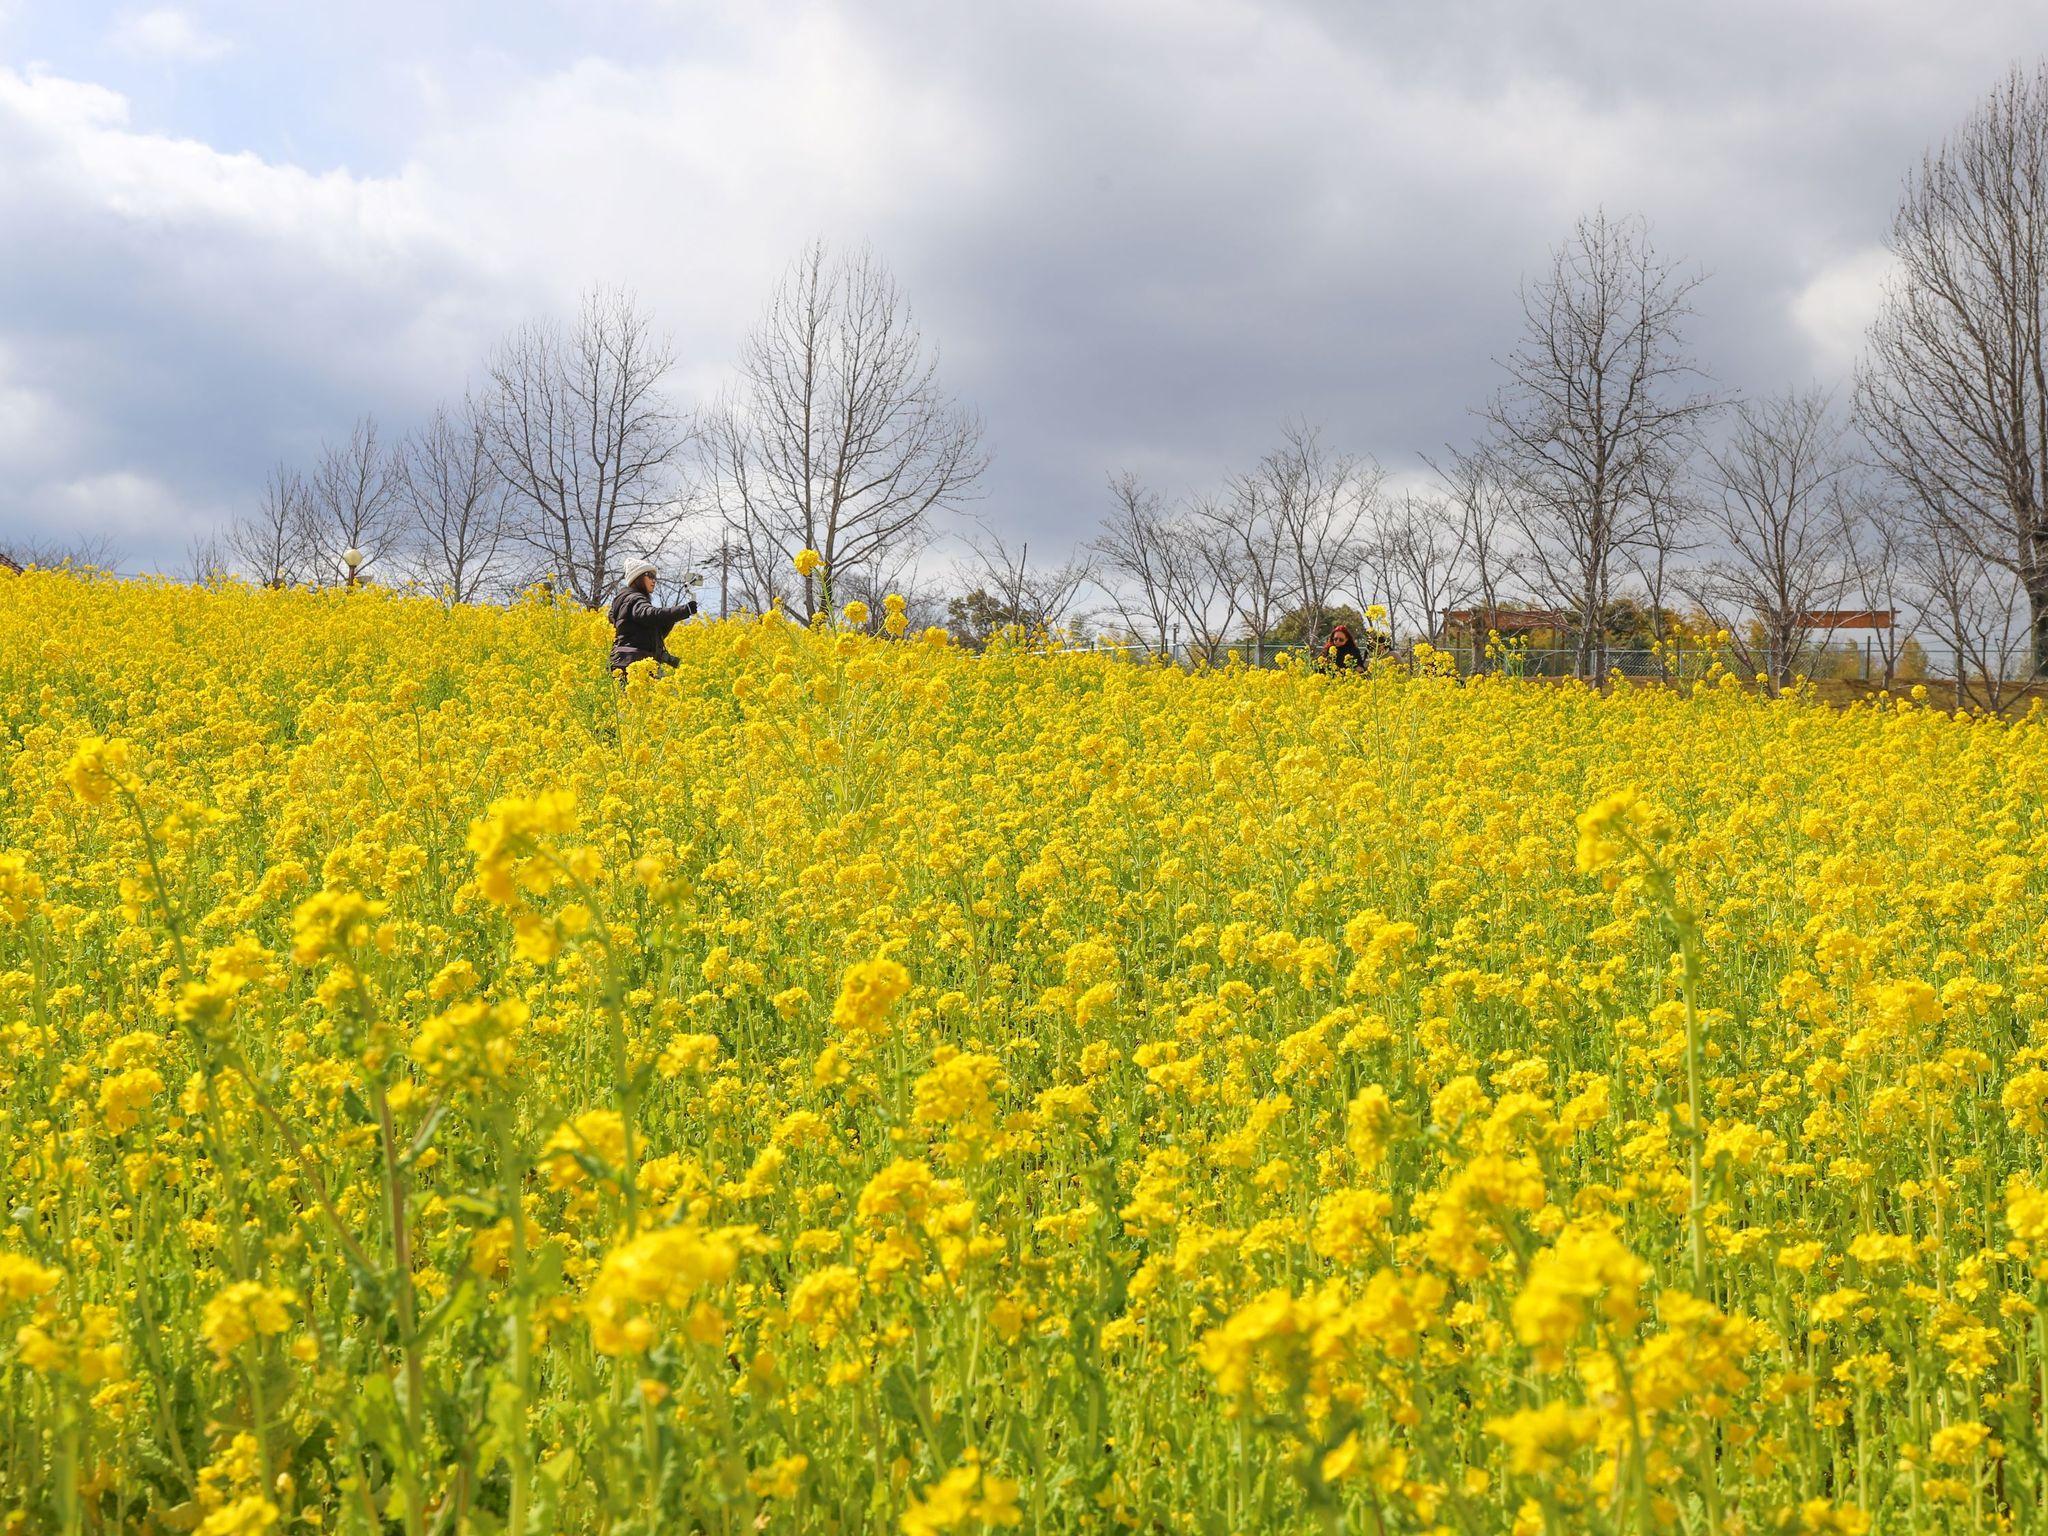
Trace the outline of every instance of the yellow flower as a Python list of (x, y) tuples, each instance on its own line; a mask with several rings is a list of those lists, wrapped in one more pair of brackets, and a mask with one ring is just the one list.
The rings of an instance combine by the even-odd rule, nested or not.
[(461, 1084), (476, 1088), (508, 1080), (516, 1064), (519, 1039), (531, 1015), (526, 1003), (516, 1000), (492, 1004), (474, 1000), (463, 1002), (424, 1021), (416, 1035), (409, 1055), (429, 1080), (446, 1084)]
[(1942, 1428), (1934, 1433), (1928, 1449), (1929, 1458), (1939, 1465), (1964, 1466), (1971, 1463), (1989, 1436), (1989, 1427), (1981, 1422), (1967, 1421)]
[(1023, 1518), (1016, 1501), (1020, 1489), (1018, 1483), (985, 1472), (977, 1454), (970, 1451), (966, 1460), (924, 1490), (906, 1509), (899, 1524), (903, 1536), (940, 1536), (946, 1532), (981, 1531), (1018, 1526)]
[(838, 1028), (857, 1035), (877, 1033), (885, 1027), (890, 1010), (910, 989), (911, 979), (907, 970), (896, 961), (884, 957), (856, 963), (845, 972), (832, 1014), (832, 1021)]
[(2023, 1245), (2048, 1245), (2048, 1191), (2038, 1187), (2024, 1175), (2014, 1175), (2007, 1185), (2005, 1219), (2016, 1240)]
[(802, 1478), (810, 1465), (808, 1457), (799, 1454), (778, 1458), (765, 1467), (750, 1472), (747, 1481), (748, 1491), (758, 1498), (788, 1500), (794, 1499), (798, 1493)]
[(1384, 1088), (1374, 1083), (1361, 1090), (1351, 1103), (1347, 1112), (1347, 1145), (1362, 1172), (1369, 1172), (1378, 1167), (1385, 1156), (1395, 1120), (1394, 1108)]
[(582, 1309), (591, 1326), (592, 1345), (603, 1355), (641, 1355), (661, 1338), (663, 1315), (685, 1337), (702, 1340), (707, 1332), (715, 1339), (723, 1330), (723, 1317), (706, 1297), (724, 1286), (738, 1266), (740, 1229), (703, 1230), (689, 1223), (644, 1234), (607, 1254)]
[(1485, 1427), (1488, 1434), (1502, 1441), (1509, 1449), (1509, 1470), (1515, 1474), (1550, 1479), (1581, 1449), (1593, 1441), (1598, 1425), (1598, 1415), (1588, 1409), (1553, 1400), (1541, 1407), (1487, 1420)]
[(823, 556), (815, 549), (807, 547), (798, 551), (794, 558), (794, 568), (799, 575), (808, 578), (823, 568), (824, 564)]
[(572, 832), (576, 823), (575, 796), (565, 791), (551, 791), (531, 796), (505, 796), (493, 802), (486, 815), (471, 824), (467, 846), (475, 858), (477, 887), (488, 900), (509, 907), (526, 897), (544, 895), (569, 876), (567, 864), (549, 846), (551, 840)]
[[(307, 966), (361, 947), (371, 940), (374, 924), (386, 913), (387, 903), (367, 899), (353, 890), (324, 890), (299, 905), (293, 918), (293, 960)], [(203, 1008), (194, 989), (194, 1008)]]
[(201, 1334), (223, 1366), (246, 1344), (282, 1334), (291, 1324), (289, 1309), (296, 1299), (290, 1291), (253, 1281), (232, 1283), (207, 1303), (201, 1323)]
[(961, 1053), (943, 1047), (934, 1067), (913, 1083), (913, 1123), (985, 1134), (993, 1129), (997, 1097), (1008, 1089), (1008, 1080), (997, 1058), (983, 1053)]
[(1315, 1227), (1314, 1248), (1320, 1255), (1343, 1264), (1361, 1263), (1380, 1251), (1387, 1219), (1392, 1210), (1392, 1200), (1381, 1192), (1364, 1190), (1339, 1190), (1325, 1197), (1318, 1208)]
[(1797, 1530), (1817, 1536), (1864, 1536), (1870, 1528), (1870, 1517), (1855, 1505), (1837, 1505), (1823, 1498), (1812, 1498), (1801, 1503), (1797, 1510)]
[(113, 1075), (101, 1084), (98, 1099), (98, 1108), (107, 1131), (112, 1135), (121, 1135), (138, 1123), (142, 1112), (164, 1089), (164, 1080), (154, 1068), (144, 1066), (131, 1068)]
[(25, 855), (14, 851), (0, 852), (0, 917), (17, 925), (25, 921), (30, 912), (43, 896), (45, 888), (43, 881), (29, 866)]
[(1568, 1226), (1553, 1245), (1539, 1253), (1531, 1263), (1527, 1280), (1511, 1307), (1517, 1338), (1532, 1350), (1540, 1367), (1553, 1371), (1563, 1365), (1566, 1352), (1591, 1320), (1616, 1333), (1632, 1329), (1639, 1317), (1638, 1292), (1650, 1269), (1631, 1253), (1606, 1223), (1592, 1222)]
[[(1882, 1493), (1935, 1528), (2025, 1529), (2030, 1480), (2010, 1467), (2048, 1271), (2047, 711), (1954, 709), (1909, 645), (1888, 699), (1823, 676), (1791, 698), (1763, 697), (1667, 630), (1655, 686), (1434, 676), (1469, 632), (1347, 688), (1228, 655), (1238, 624), (1150, 662), (1117, 648), (907, 644), (917, 603), (877, 588), (861, 629), (783, 616), (700, 628), (660, 687), (612, 684), (609, 625), (566, 580), (503, 606), (390, 587), (355, 592), (0, 572), (0, 1156), (10, 1228), (0, 1263), (0, 1367), (11, 1368), (9, 1494), (27, 1522), (150, 1508), (188, 1531), (322, 1534), (375, 1515), (416, 1524), (521, 1499), (527, 1525), (624, 1526), (647, 1492), (687, 1526), (713, 1504), (796, 1530), (854, 1511), (915, 1533), (1011, 1525), (1143, 1530), (1249, 1483), (1283, 1525), (1337, 1517), (1398, 1530), (1682, 1528), (1722, 1478), (1725, 1528), (1867, 1532), (1832, 1461), (1857, 1436)], [(1512, 674), (1556, 637), (1492, 637)], [(931, 1423), (869, 1455), (873, 1415)], [(382, 1454), (421, 1411), (430, 1455)], [(1044, 1451), (1012, 1482), (995, 1447)], [(123, 643), (85, 645), (113, 602)], [(985, 1389), (963, 1413), (956, 1365)]]
[(807, 1275), (792, 1292), (789, 1303), (789, 1315), (793, 1323), (809, 1330), (814, 1342), (821, 1345), (830, 1343), (851, 1319), (860, 1302), (861, 1284), (858, 1274), (848, 1265), (831, 1265)]
[(279, 1510), (273, 1502), (258, 1494), (248, 1494), (211, 1512), (196, 1527), (195, 1536), (259, 1536), (275, 1527), (279, 1519)]
[(101, 805), (125, 783), (132, 752), (131, 744), (124, 739), (90, 736), (82, 739), (63, 772), (64, 780), (79, 800), (88, 805)]
[(22, 1255), (0, 1249), (0, 1302), (19, 1302), (33, 1299), (54, 1289), (62, 1278), (61, 1272)]
[(1662, 841), (1667, 829), (1667, 818), (1662, 809), (1643, 799), (1636, 789), (1629, 787), (1609, 792), (1578, 817), (1576, 858), (1579, 869), (1586, 874), (1600, 871), (1632, 851), (1637, 851)]

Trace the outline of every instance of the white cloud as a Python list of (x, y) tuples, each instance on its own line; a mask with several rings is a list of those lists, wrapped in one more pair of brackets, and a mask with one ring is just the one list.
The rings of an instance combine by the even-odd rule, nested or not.
[(1826, 375), (1846, 372), (1862, 354), (1866, 332), (1879, 311), (1897, 263), (1883, 247), (1869, 247), (1828, 264), (1799, 290), (1791, 304), (1791, 317), (1811, 349), (1816, 372)]
[(104, 530), (119, 539), (149, 538), (170, 529), (184, 529), (192, 523), (177, 492), (157, 478), (135, 470), (123, 469), (97, 473), (55, 483), (40, 498), (56, 524), (65, 527), (88, 527)]
[(305, 243), (326, 262), (363, 265), (385, 262), (404, 247), (439, 238), (415, 191), (394, 180), (356, 177), (342, 170), (318, 175), (290, 165), (273, 165), (250, 153), (224, 153), (200, 142), (134, 130), (126, 98), (102, 87), (38, 73), (22, 74), (0, 66), (0, 131), (18, 140), (25, 157), (0, 172), (0, 193), (34, 182), (38, 194), (94, 209), (133, 225), (228, 228), (254, 236)]
[(47, 538), (62, 530), (109, 532), (135, 564), (174, 561), (202, 512), (235, 511), (268, 460), (306, 455), (322, 430), (371, 408), (401, 417), (432, 392), (460, 386), (460, 372), (505, 301), (463, 236), (436, 217), (415, 180), (306, 169), (135, 127), (126, 98), (97, 85), (0, 67), (0, 229), (0, 289), (11, 296), (0, 316), (0, 467), (14, 473), (11, 532)]
[[(289, 6), (222, 64), (204, 100), (138, 78), (136, 97), (47, 72), (0, 71), (0, 463), (34, 450), (38, 506), (133, 526), (246, 503), (269, 460), (306, 460), (321, 435), (372, 409), (391, 427), (474, 378), (493, 339), (598, 280), (629, 283), (676, 338), (680, 393), (700, 401), (727, 378), (737, 340), (804, 239), (872, 240), (943, 349), (944, 380), (983, 409), (997, 461), (986, 511), (1051, 543), (1087, 530), (1105, 470), (1128, 464), (1178, 490), (1259, 452), (1278, 419), (1297, 410), (1399, 471), (1419, 449), (1466, 437), (1519, 321), (1514, 286), (1592, 205), (1648, 214), (1662, 247), (1711, 269), (1693, 349), (1727, 386), (1753, 391), (1848, 366), (1874, 305), (1883, 259), (1870, 251), (1901, 168), (1992, 79), (2036, 0), (1986, 0), (1967, 35), (1910, 0), (1872, 0), (1884, 21), (1842, 31), (1855, 0), (1737, 0), (1706, 18), (1648, 15), (1620, 0), (1466, 0), (1438, 7), (1359, 7), (1350, 0), (1043, 0), (1036, 6), (948, 6), (940, 0), (650, 0), (604, 7), (550, 7), (547, 27), (411, 26), (418, 0), (352, 0), (344, 26)], [(221, 58), (205, 0), (132, 0), (115, 40), (152, 59)], [(177, 112), (270, 148), (260, 156), (162, 130), (156, 112)]]
[(221, 507), (194, 504), (164, 479), (139, 469), (119, 468), (56, 480), (32, 488), (22, 500), (30, 515), (26, 526), (19, 530), (28, 544), (60, 551), (105, 540), (105, 553), (119, 569), (164, 571), (178, 569), (193, 541), (217, 529), (224, 520)]
[(28, 381), (18, 360), (0, 343), (0, 474), (17, 481), (23, 476), (60, 460), (76, 443), (76, 424), (53, 393)]
[(114, 26), (110, 39), (114, 46), (126, 53), (178, 63), (206, 63), (218, 60), (232, 51), (231, 41), (206, 31), (182, 8), (163, 6), (123, 14)]
[[(185, 333), (208, 354), (239, 346), (282, 359), (303, 376), (384, 380), (444, 367), (451, 351), (473, 346), (473, 337), (446, 335), (451, 321), (460, 332), (472, 303), (488, 311), (499, 301), (482, 247), (431, 207), (425, 185), (416, 175), (359, 176), (342, 169), (319, 173), (132, 127), (127, 99), (100, 86), (0, 67), (0, 225), (23, 232), (0, 266), (75, 296), (82, 307), (148, 306), (150, 328)], [(104, 334), (113, 322), (98, 316), (80, 321), (81, 329)]]

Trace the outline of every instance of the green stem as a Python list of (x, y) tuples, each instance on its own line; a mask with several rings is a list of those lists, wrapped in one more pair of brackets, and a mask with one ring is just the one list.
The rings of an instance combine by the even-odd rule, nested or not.
[(528, 1425), (531, 1329), (525, 1285), (527, 1261), (520, 1183), (511, 1134), (502, 1114), (498, 1116), (501, 1192), (511, 1224), (509, 1258), (512, 1311), (512, 1375), (515, 1425), (510, 1444), (511, 1484), (507, 1529), (509, 1536), (525, 1536), (532, 1464)]
[(406, 1389), (405, 1414), (410, 1445), (406, 1468), (408, 1531), (417, 1536), (424, 1530), (424, 1499), (419, 1465), (424, 1452), (424, 1381), (416, 1331), (416, 1311), (404, 1180), (391, 1111), (381, 1077), (373, 1071), (368, 1080), (373, 1108), (379, 1127), (383, 1183), (392, 1245), (396, 1320), (401, 1333)]

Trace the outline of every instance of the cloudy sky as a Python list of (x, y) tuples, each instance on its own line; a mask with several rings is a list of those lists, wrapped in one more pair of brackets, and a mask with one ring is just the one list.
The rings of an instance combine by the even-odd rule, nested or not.
[(466, 384), (494, 339), (526, 317), (566, 310), (592, 281), (630, 284), (675, 336), (681, 397), (708, 399), (781, 269), (807, 237), (870, 242), (903, 283), (956, 391), (982, 411), (994, 460), (978, 515), (1045, 550), (1087, 536), (1110, 470), (1129, 466), (1178, 491), (1257, 456), (1294, 413), (1398, 471), (1469, 432), (1517, 325), (1516, 285), (1589, 207), (1644, 214), (1661, 247), (1707, 270), (1693, 350), (1724, 388), (1754, 392), (1846, 375), (1883, 271), (1882, 234), (1903, 173), (2009, 65), (2043, 48), (2038, 0), (1731, 0), (1684, 6), (1629, 0), (870, 0), (185, 0), (172, 4), (0, 0), (0, 536), (106, 531), (130, 568), (175, 567), (192, 535), (246, 508), (269, 463), (304, 459), (366, 409), (399, 431)]

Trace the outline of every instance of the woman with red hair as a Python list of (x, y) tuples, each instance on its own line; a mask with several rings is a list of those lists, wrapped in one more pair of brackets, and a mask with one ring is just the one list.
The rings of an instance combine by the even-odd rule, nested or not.
[(1348, 624), (1340, 622), (1333, 627), (1318, 660), (1321, 669), (1332, 672), (1363, 671), (1364, 661)]

